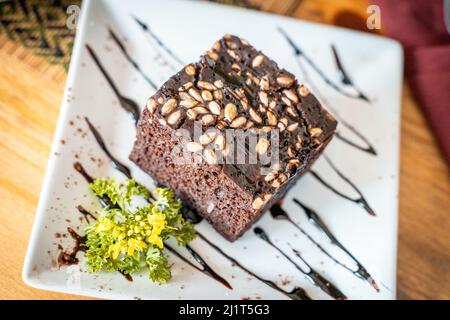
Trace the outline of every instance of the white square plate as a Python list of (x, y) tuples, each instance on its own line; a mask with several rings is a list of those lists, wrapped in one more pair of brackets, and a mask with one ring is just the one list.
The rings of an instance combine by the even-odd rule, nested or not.
[[(268, 213), (256, 224), (266, 230), (273, 242), (297, 262), (302, 263), (292, 253), (291, 246), (299, 250), (311, 266), (341, 289), (351, 299), (395, 299), (396, 281), (397, 214), (400, 111), (402, 72), (402, 50), (396, 42), (381, 37), (248, 10), (196, 1), (86, 0), (83, 7), (63, 103), (23, 271), (24, 281), (31, 286), (43, 289), (106, 298), (179, 299), (229, 299), (252, 298), (283, 299), (287, 297), (244, 272), (199, 238), (191, 244), (220, 275), (233, 286), (231, 291), (169, 253), (174, 278), (166, 285), (155, 285), (148, 280), (145, 273), (135, 276), (133, 282), (128, 282), (119, 274), (91, 274), (85, 270), (82, 253), (80, 265), (57, 268), (58, 243), (67, 248), (74, 244), (71, 238), (56, 238), (55, 233), (65, 233), (68, 225), (81, 231), (85, 221), (80, 221), (76, 206), (81, 205), (92, 210), (99, 208), (95, 199), (87, 190), (87, 184), (72, 167), (77, 159), (93, 176), (125, 178), (113, 168), (89, 131), (83, 117), (87, 116), (102, 134), (112, 154), (131, 168), (133, 177), (149, 186), (153, 185), (151, 179), (127, 159), (135, 137), (135, 126), (120, 105), (115, 94), (84, 46), (88, 43), (95, 51), (120, 92), (143, 106), (154, 90), (127, 60), (117, 44), (109, 36), (108, 27), (114, 30), (130, 55), (147, 75), (159, 86), (181, 66), (135, 22), (133, 15), (146, 23), (168, 48), (185, 62), (194, 61), (225, 33), (239, 35), (304, 81), (340, 119), (338, 133), (361, 146), (366, 143), (343, 123), (343, 119), (365, 137), (376, 150), (377, 156), (357, 149), (335, 137), (325, 152), (342, 174), (349, 178), (362, 193), (377, 215), (372, 217), (360, 206), (334, 193), (308, 173), (289, 193), (283, 204), (293, 220), (331, 252), (353, 267), (349, 260), (308, 220), (300, 208), (291, 199), (296, 197), (319, 213), (332, 232), (367, 269), (381, 288), (377, 293), (370, 285), (327, 257), (290, 223), (274, 220)], [(273, 281), (286, 290), (301, 285), (315, 300), (329, 298), (274, 249), (249, 231), (238, 241), (229, 243), (216, 233), (209, 224), (203, 222), (196, 227), (209, 239), (260, 277)], [(344, 67), (358, 89), (366, 94), (370, 102), (348, 97), (329, 86), (302, 56), (296, 56), (278, 28), (282, 28), (327, 77), (350, 95), (355, 95), (355, 89), (342, 83), (331, 48), (333, 43)], [(329, 184), (350, 198), (359, 198), (358, 194), (322, 157), (312, 168)], [(184, 256), (189, 257), (183, 248), (177, 248)]]

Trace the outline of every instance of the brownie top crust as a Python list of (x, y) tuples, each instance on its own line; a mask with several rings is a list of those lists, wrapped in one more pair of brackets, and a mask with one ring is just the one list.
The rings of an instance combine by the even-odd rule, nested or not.
[[(195, 63), (189, 64), (167, 81), (155, 95), (148, 100), (147, 109), (161, 124), (171, 129), (184, 129), (190, 134), (184, 147), (189, 152), (201, 154), (205, 163), (212, 165), (220, 165), (225, 173), (232, 177), (238, 186), (255, 195), (254, 210), (258, 209), (276, 193), (278, 188), (306, 170), (334, 134), (337, 123), (333, 116), (321, 106), (317, 99), (311, 94), (306, 86), (298, 84), (294, 75), (279, 67), (275, 62), (253, 47), (245, 40), (233, 35), (225, 35)], [(248, 156), (255, 155), (256, 163), (236, 162), (236, 155), (240, 149)], [(253, 138), (254, 145), (239, 138), (236, 128)], [(198, 137), (194, 137), (195, 123), (200, 123), (204, 132)], [(232, 135), (237, 142), (230, 147), (228, 129), (235, 129)], [(263, 156), (273, 157), (277, 152), (277, 161), (262, 161)], [(231, 157), (234, 161), (222, 161)]]

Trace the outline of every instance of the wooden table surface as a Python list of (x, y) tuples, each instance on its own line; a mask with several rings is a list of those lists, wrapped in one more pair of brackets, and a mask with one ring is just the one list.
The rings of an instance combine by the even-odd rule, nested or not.
[[(21, 271), (46, 166), (63, 92), (66, 75), (61, 66), (49, 65), (44, 58), (34, 56), (29, 50), (24, 49), (0, 36), (0, 195), (1, 203), (0, 209), (0, 256), (0, 299), (76, 299), (81, 297), (38, 290), (29, 287), (22, 282)], [(399, 242), (398, 255), (398, 299), (450, 299), (450, 180), (449, 169), (440, 151), (421, 110), (412, 97), (406, 83), (403, 90), (401, 140)], [(245, 2), (257, 5), (263, 10), (310, 20), (359, 28), (365, 25), (367, 3), (363, 1), (347, 0), (260, 1), (254, 0)]]

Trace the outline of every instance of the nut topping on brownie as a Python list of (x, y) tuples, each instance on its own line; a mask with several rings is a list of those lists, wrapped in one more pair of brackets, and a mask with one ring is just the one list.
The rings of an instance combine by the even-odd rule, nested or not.
[[(278, 67), (276, 63), (238, 37), (227, 34), (201, 57), (200, 61), (186, 66), (169, 80), (149, 99), (138, 127), (137, 137), (130, 159), (161, 183), (170, 186), (194, 209), (212, 223), (215, 228), (229, 240), (236, 240), (266, 210), (274, 203), (282, 198), (286, 192), (302, 174), (306, 172), (332, 138), (337, 122), (320, 104), (305, 85), (299, 85), (292, 74)], [(178, 163), (173, 155), (179, 156), (185, 151), (200, 156), (200, 162), (190, 163)], [(237, 160), (239, 152), (243, 152), (247, 161), (242, 163)], [(201, 125), (203, 131), (196, 136), (196, 124)], [(188, 134), (180, 134), (182, 129)], [(247, 160), (256, 159), (254, 163)]]

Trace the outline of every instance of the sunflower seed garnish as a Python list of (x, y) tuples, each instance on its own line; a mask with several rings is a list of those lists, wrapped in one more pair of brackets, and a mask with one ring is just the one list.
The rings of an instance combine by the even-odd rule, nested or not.
[(155, 99), (151, 98), (150, 97), (147, 101), (147, 108), (150, 112), (151, 113), (153, 114), (156, 109), (157, 105), (157, 103)]
[(166, 115), (172, 112), (177, 106), (177, 102), (173, 97), (166, 102), (164, 104), (161, 109), (161, 114)]
[(210, 50), (206, 52), (207, 57), (208, 56), (215, 61), (218, 61), (219, 59), (219, 55), (215, 52), (211, 50)]
[(276, 126), (278, 122), (278, 120), (274, 113), (270, 110), (267, 110), (267, 123), (272, 126)]
[(209, 110), (204, 107), (200, 106), (198, 107), (193, 108), (193, 110), (194, 110), (199, 114), (208, 114), (209, 112)]
[(276, 80), (279, 85), (283, 87), (289, 87), (294, 83), (294, 79), (292, 77), (286, 76), (281, 76), (276, 79)]
[(288, 90), (283, 90), (283, 94), (288, 98), (295, 103), (298, 103), (299, 101), (297, 96), (294, 90), (292, 89)]
[(207, 114), (203, 116), (202, 115), (201, 122), (203, 126), (208, 126), (214, 123), (215, 121), (215, 120), (214, 116), (210, 114)]
[(260, 138), (255, 148), (255, 151), (260, 155), (265, 154), (267, 151), (270, 145), (270, 143), (268, 139), (264, 138)]
[(180, 101), (179, 105), (185, 108), (191, 108), (197, 106), (199, 102), (191, 96), (187, 97), (183, 95), (183, 98), (188, 98), (185, 100)]
[(309, 94), (309, 90), (306, 86), (302, 85), (298, 87), (298, 91), (301, 96), (308, 96)]
[(185, 67), (185, 70), (186, 74), (187, 74), (191, 76), (195, 76), (196, 72), (196, 71), (195, 67), (191, 64), (189, 64), (189, 65)]
[(264, 200), (260, 197), (256, 197), (252, 203), (252, 207), (254, 210), (258, 210), (261, 209), (261, 208), (264, 204)]
[(214, 99), (219, 100), (217, 101), (221, 101), (223, 99), (223, 95), (221, 90), (215, 90), (213, 93)]
[(210, 91), (206, 90), (202, 90), (201, 95), (202, 99), (205, 101), (209, 101), (213, 100), (213, 96)]
[(322, 133), (322, 129), (320, 128), (312, 128), (308, 130), (310, 131), (309, 132), (311, 136), (312, 137), (317, 137), (321, 135)]
[(254, 68), (258, 67), (262, 64), (264, 60), (264, 56), (260, 54), (258, 55), (253, 59), (252, 63), (252, 67)]
[(204, 149), (203, 145), (197, 142), (188, 142), (186, 145), (187, 150), (191, 152), (196, 152), (200, 151)]
[(262, 77), (260, 81), (260, 88), (261, 90), (265, 90), (265, 91), (269, 90), (269, 79), (267, 75), (266, 75)]
[(218, 135), (215, 140), (214, 143), (216, 147), (220, 150), (224, 150), (225, 148), (225, 137), (222, 135)]
[(296, 122), (292, 124), (287, 127), (287, 129), (289, 132), (293, 132), (294, 131), (299, 127), (299, 123), (297, 122)]
[(252, 108), (250, 108), (249, 111), (249, 113), (251, 117), (254, 121), (258, 123), (262, 123), (262, 119), (256, 111)]
[(221, 108), (219, 104), (215, 101), (211, 101), (208, 103), (208, 107), (211, 112), (212, 113), (216, 115), (220, 115), (221, 113)]
[(216, 137), (216, 132), (210, 131), (212, 132), (207, 132), (199, 137), (199, 142), (203, 145), (207, 145), (211, 143)]
[(176, 110), (167, 117), (167, 121), (170, 125), (174, 125), (179, 121), (181, 116), (181, 112), (180, 110)]
[(234, 120), (236, 118), (237, 114), (237, 107), (233, 103), (229, 103), (225, 106), (224, 115), (226, 120), (230, 122)]
[(247, 121), (247, 119), (245, 117), (241, 116), (235, 119), (230, 123), (230, 127), (233, 128), (243, 128)]
[(208, 82), (204, 81), (198, 81), (197, 84), (197, 86), (203, 89), (211, 90), (215, 90), (216, 89), (214, 85)]
[(217, 157), (214, 150), (212, 149), (205, 149), (203, 153), (205, 159), (208, 164), (213, 165), (217, 164), (218, 162)]
[(201, 96), (199, 92), (194, 88), (190, 88), (188, 91), (189, 94), (195, 99), (200, 102), (202, 102), (203, 101)]
[(220, 80), (216, 80), (214, 83), (214, 86), (218, 88), (219, 89), (223, 88), (224, 84), (223, 84), (222, 80), (218, 79)]
[(268, 106), (269, 103), (268, 98), (267, 92), (263, 91), (260, 91), (258, 94), (259, 98), (261, 102), (264, 106)]
[(198, 117), (198, 112), (193, 109), (190, 109), (186, 111), (186, 114), (188, 118), (192, 120), (196, 120), (197, 115)]

